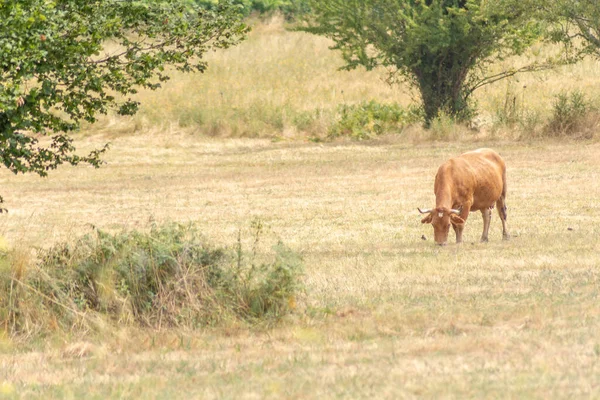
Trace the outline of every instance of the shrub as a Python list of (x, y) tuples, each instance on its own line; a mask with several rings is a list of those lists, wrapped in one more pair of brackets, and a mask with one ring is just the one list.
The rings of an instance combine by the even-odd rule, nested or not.
[(297, 130), (298, 132), (302, 132), (314, 139), (326, 136), (331, 121), (334, 117), (335, 111), (321, 108), (310, 111), (301, 111), (294, 115), (292, 121), (293, 125)]
[[(170, 327), (196, 328), (236, 320), (253, 322), (274, 321), (292, 311), (301, 286), (302, 263), (300, 257), (280, 242), (273, 247), (273, 253), (259, 262), (255, 250), (249, 257), (243, 250), (240, 239), (237, 247), (223, 248), (210, 245), (195, 224), (169, 224), (162, 226), (154, 226), (146, 233), (136, 231), (111, 234), (97, 229), (73, 242), (59, 244), (41, 253), (38, 265), (26, 275), (17, 278), (6, 254), (0, 257), (0, 284), (4, 292), (11, 295), (0, 297), (1, 314), (3, 327), (13, 332), (43, 333), (53, 327), (65, 330), (79, 329), (94, 329), (98, 321), (127, 323), (157, 328)], [(257, 230), (255, 244), (261, 231)]]
[(581, 131), (587, 123), (587, 119), (593, 110), (592, 104), (587, 100), (582, 92), (576, 91), (569, 93), (565, 92), (558, 94), (555, 98), (552, 109), (552, 116), (545, 133), (549, 136), (572, 135)]
[(396, 103), (386, 104), (381, 104), (373, 100), (369, 101), (354, 105), (348, 105), (344, 104), (339, 107), (338, 112), (339, 116), (337, 121), (329, 128), (329, 138), (347, 136), (358, 140), (369, 139), (385, 133), (400, 133), (409, 125), (422, 120), (422, 114), (420, 110), (416, 108), (411, 108), (405, 109)]

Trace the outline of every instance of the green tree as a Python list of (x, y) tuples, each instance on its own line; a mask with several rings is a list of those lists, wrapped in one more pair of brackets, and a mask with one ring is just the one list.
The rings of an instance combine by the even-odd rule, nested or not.
[(600, 3), (596, 0), (551, 0), (538, 5), (539, 9), (543, 12), (543, 17), (551, 22), (553, 29), (551, 29), (551, 36), (554, 41), (564, 43), (568, 51), (567, 55), (575, 60), (582, 56), (591, 54), (596, 57), (600, 58)]
[[(43, 176), (60, 165), (86, 163), (99, 167), (105, 147), (84, 156), (77, 155), (69, 133), (77, 129), (82, 121), (95, 122), (98, 115), (114, 110), (121, 115), (132, 115), (138, 110), (138, 102), (131, 98), (139, 88), (158, 89), (161, 83), (169, 79), (168, 70), (205, 72), (207, 65), (201, 56), (211, 49), (221, 49), (237, 44), (248, 31), (237, 6), (225, 0), (212, 10), (191, 7), (181, 0), (0, 0), (0, 147), (0, 158), (5, 167), (16, 174), (32, 172)], [(49, 142), (41, 146), (40, 135), (51, 135)]]
[(541, 27), (532, 20), (530, 9), (517, 0), (310, 0), (309, 3), (314, 13), (306, 19), (307, 25), (299, 29), (330, 38), (334, 41), (333, 49), (339, 49), (346, 63), (345, 68), (352, 69), (360, 65), (370, 69), (380, 65), (390, 68), (392, 78), (399, 75), (420, 92), (427, 125), (442, 110), (457, 118), (468, 118), (470, 112), (469, 101), (472, 94), (477, 88), (523, 71), (534, 70), (543, 67), (536, 63), (522, 68), (508, 70), (492, 75), (486, 75), (487, 68), (491, 63), (509, 56), (523, 53), (541, 34)]

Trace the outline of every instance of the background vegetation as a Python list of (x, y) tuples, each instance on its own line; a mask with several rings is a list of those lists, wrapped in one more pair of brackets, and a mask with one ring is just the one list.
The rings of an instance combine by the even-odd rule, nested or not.
[[(141, 103), (140, 112), (132, 118), (106, 117), (97, 124), (85, 128), (85, 132), (101, 132), (111, 136), (151, 130), (161, 132), (166, 130), (219, 137), (266, 137), (278, 140), (305, 140), (309, 138), (327, 139), (332, 136), (339, 137), (339, 125), (350, 119), (361, 126), (343, 132), (374, 132), (373, 126), (387, 126), (379, 132), (397, 133), (408, 139), (451, 139), (460, 136), (468, 137), (529, 138), (560, 135), (550, 126), (555, 114), (554, 105), (560, 95), (570, 97), (577, 92), (587, 105), (579, 127), (587, 138), (595, 133), (598, 76), (596, 59), (587, 58), (576, 64), (559, 67), (553, 70), (525, 73), (482, 88), (473, 94), (478, 112), (469, 123), (458, 123), (442, 113), (429, 131), (422, 129), (420, 121), (409, 120), (400, 128), (394, 121), (398, 113), (413, 115), (419, 94), (403, 83), (392, 86), (387, 84), (388, 71), (382, 66), (369, 72), (361, 68), (351, 71), (338, 70), (345, 64), (338, 54), (328, 49), (333, 43), (324, 38), (288, 30), (283, 18), (274, 16), (262, 21), (252, 20), (253, 29), (247, 41), (222, 53), (211, 53), (206, 57), (210, 67), (202, 77), (177, 75), (158, 92), (140, 92), (137, 98)], [(557, 50), (553, 45), (538, 43), (524, 55), (507, 59), (490, 66), (491, 74), (546, 59)], [(358, 117), (353, 113), (370, 103), (371, 111), (377, 108), (396, 111), (377, 117), (391, 120), (377, 123), (370, 117)]]
[[(225, 0), (212, 10), (187, 7), (183, 2), (141, 2), (102, 0), (91, 2), (71, 1), (8, 0), (0, 2), (0, 73), (2, 77), (0, 87), (0, 163), (13, 173), (34, 173), (43, 176), (63, 164), (76, 165), (86, 163), (97, 167), (102, 163), (101, 156), (107, 149), (106, 144), (84, 156), (78, 155), (70, 133), (78, 129), (82, 121), (94, 123), (98, 114), (134, 115), (137, 111), (139, 103), (131, 98), (141, 88), (155, 90), (169, 78), (168, 68), (182, 72), (203, 72), (207, 66), (201, 55), (208, 51), (228, 48), (243, 40), (248, 29), (238, 8)], [(49, 135), (49, 140), (40, 141), (39, 136)]]
[[(285, 16), (289, 20), (297, 18), (310, 10), (309, 3), (307, 0), (234, 0), (233, 3), (241, 7), (245, 15), (250, 15), (251, 13), (255, 13), (265, 15), (271, 14), (278, 12)], [(187, 0), (189, 3), (209, 9), (215, 8), (219, 1), (217, 0)]]
[(330, 38), (335, 44), (332, 48), (339, 51), (345, 62), (344, 69), (353, 69), (361, 66), (369, 70), (377, 66), (389, 68), (391, 82), (401, 80), (418, 92), (426, 126), (441, 113), (445, 113), (460, 121), (470, 120), (475, 110), (471, 103), (471, 98), (474, 91), (483, 86), (512, 76), (518, 72), (547, 68), (548, 63), (532, 63), (520, 68), (513, 68), (490, 74), (488, 68), (490, 64), (514, 55), (520, 55), (534, 43), (543, 38), (543, 24), (533, 18), (532, 7), (526, 2), (503, 0), (493, 3), (477, 0), (458, 1), (452, 0), (413, 1), (375, 0), (356, 1), (351, 3), (339, 0), (320, 1), (312, 0), (312, 13), (300, 29)]

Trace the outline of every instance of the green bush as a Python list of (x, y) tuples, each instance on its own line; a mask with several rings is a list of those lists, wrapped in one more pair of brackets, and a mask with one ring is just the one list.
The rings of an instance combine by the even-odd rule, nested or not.
[(552, 116), (545, 133), (549, 136), (572, 135), (580, 131), (586, 123), (587, 118), (593, 110), (592, 104), (587, 100), (582, 92), (576, 91), (570, 93), (565, 92), (558, 94), (555, 98), (552, 109)]
[[(281, 243), (274, 245), (272, 254), (259, 258), (255, 249), (250, 255), (243, 251), (241, 242), (229, 248), (216, 247), (209, 244), (195, 224), (168, 224), (163, 226), (153, 226), (149, 232), (127, 232), (112, 234), (97, 229), (73, 242), (59, 244), (41, 254), (39, 264), (18, 280), (6, 265), (8, 256), (0, 257), (0, 286), (9, 296), (0, 296), (0, 306), (7, 311), (0, 314), (3, 326), (14, 332), (31, 331), (34, 325), (40, 333), (55, 325), (66, 331), (77, 328), (93, 329), (94, 321), (103, 320), (158, 328), (165, 327), (197, 328), (235, 320), (253, 322), (274, 321), (291, 312), (295, 308), (296, 297), (301, 290), (302, 263), (300, 257)], [(255, 244), (259, 240), (260, 230), (256, 230)]]
[(347, 136), (358, 140), (369, 139), (385, 133), (400, 133), (409, 125), (423, 120), (423, 116), (421, 110), (414, 108), (404, 108), (396, 103), (386, 104), (381, 104), (371, 99), (371, 101), (353, 105), (342, 104), (338, 110), (338, 120), (329, 128), (329, 137)]

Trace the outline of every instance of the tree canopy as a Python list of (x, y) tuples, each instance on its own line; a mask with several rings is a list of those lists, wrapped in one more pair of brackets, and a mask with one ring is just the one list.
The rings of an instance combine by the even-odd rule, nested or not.
[[(518, 70), (505, 71), (492, 76), (486, 75), (486, 67), (493, 62), (511, 55), (523, 53), (541, 34), (539, 26), (531, 17), (528, 9), (515, 0), (486, 1), (480, 0), (309, 0), (314, 15), (306, 19), (307, 25), (302, 30), (331, 38), (335, 42), (333, 49), (340, 50), (348, 69), (365, 66), (368, 70), (381, 65), (391, 69), (393, 76), (398, 74), (420, 92), (427, 122), (436, 117), (441, 110), (457, 117), (469, 116), (469, 100), (474, 90), (484, 85), (515, 74)], [(520, 70), (537, 69), (538, 65), (530, 65)]]
[(596, 0), (580, 0), (576, 1), (568, 0), (551, 0), (537, 6), (542, 12), (541, 17), (548, 20), (552, 23), (551, 35), (553, 40), (559, 42), (566, 44), (570, 56), (577, 58), (583, 55), (592, 55), (600, 59), (600, 3)]
[[(63, 163), (73, 164), (86, 163), (97, 166), (101, 163), (100, 157), (107, 147), (96, 150), (85, 156), (78, 156), (69, 133), (78, 128), (81, 121), (95, 122), (98, 114), (107, 114), (111, 109), (122, 115), (132, 115), (138, 110), (138, 103), (132, 97), (139, 88), (156, 89), (169, 78), (168, 68), (186, 72), (206, 70), (207, 64), (201, 56), (209, 50), (226, 48), (236, 44), (244, 38), (248, 30), (238, 7), (224, 0), (211, 10), (195, 7), (178, 0), (1, 0), (0, 8), (0, 158), (3, 165), (14, 173), (34, 172), (42, 176)], [(39, 135), (52, 134), (49, 145), (40, 146)]]

